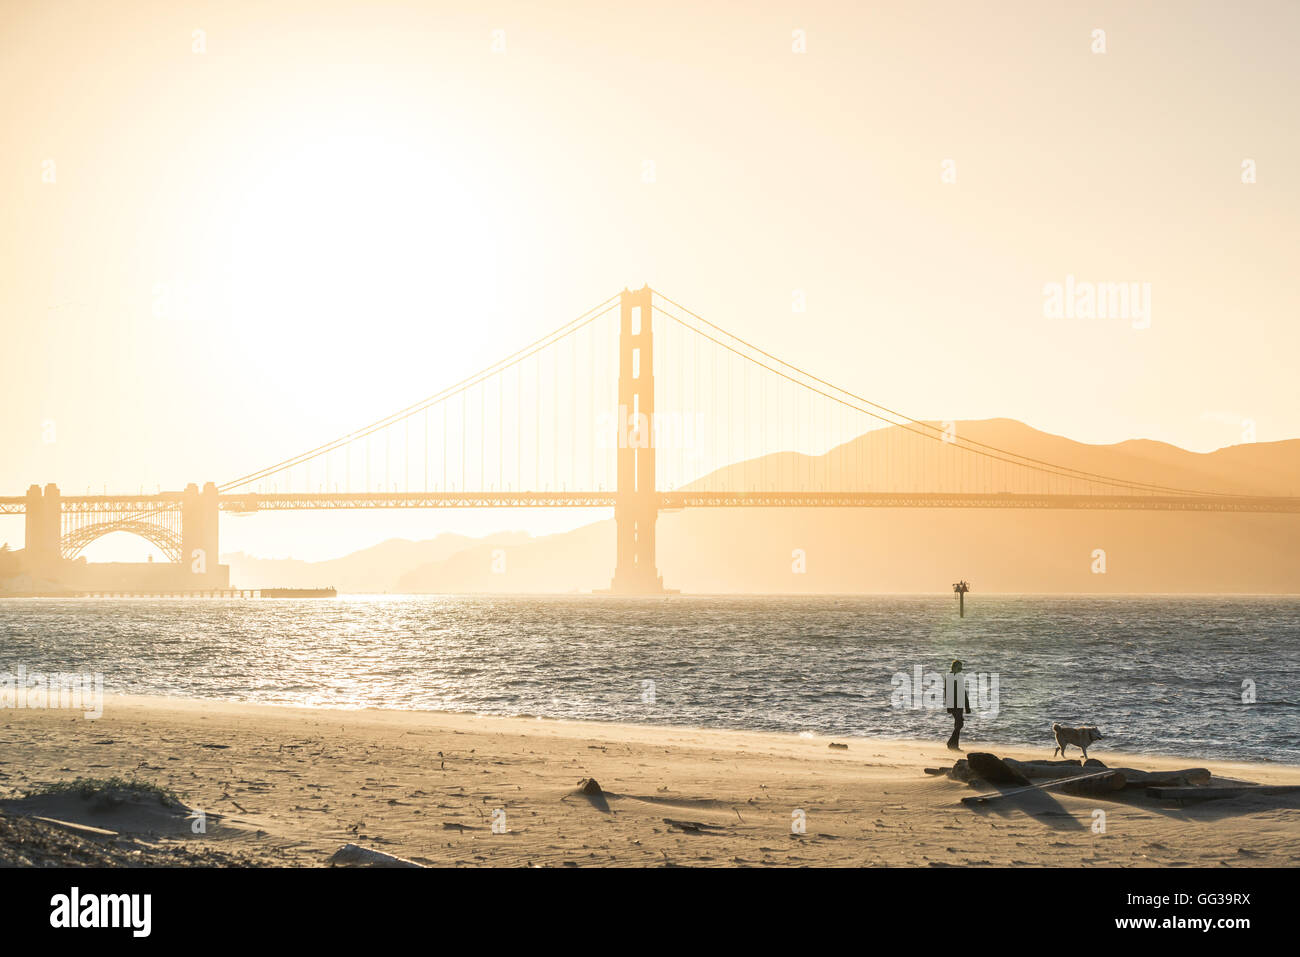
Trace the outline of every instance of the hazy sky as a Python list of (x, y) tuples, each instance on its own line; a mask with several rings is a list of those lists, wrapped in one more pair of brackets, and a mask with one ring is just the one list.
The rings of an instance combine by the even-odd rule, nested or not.
[[(351, 430), (462, 378), (622, 288), (649, 282), (694, 310), (825, 378), (920, 418), (1008, 417), (1086, 442), (1152, 437), (1202, 451), (1240, 442), (1247, 419), (1261, 441), (1300, 436), (1296, 267), (1300, 244), (1300, 7), (1297, 3), (656, 3), (88, 2), (8, 0), (0, 6), (0, 323), (0, 492), (55, 481), (69, 493), (225, 481)], [(560, 528), (574, 515), (410, 513), (223, 520), (223, 551), (329, 556), (393, 534), (424, 538), (442, 529)], [(1045, 317), (1044, 284), (1075, 281), (1150, 283), (1150, 321)], [(21, 520), (5, 519), (0, 539), (21, 540)], [(124, 557), (138, 559), (148, 546), (128, 538)], [(1242, 183), (1250, 159), (1258, 182)]]

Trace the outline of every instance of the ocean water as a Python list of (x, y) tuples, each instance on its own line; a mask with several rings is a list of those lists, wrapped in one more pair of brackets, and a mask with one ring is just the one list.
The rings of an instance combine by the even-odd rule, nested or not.
[(831, 735), (947, 739), (952, 719), (909, 687), (915, 673), (945, 673), (952, 658), (962, 658), (974, 693), (963, 745), (1010, 743), (1053, 749), (1050, 724), (1097, 724), (1105, 736), (1096, 754), (1114, 749), (1300, 764), (1300, 599), (1269, 597), (1027, 597), (970, 595), (963, 620), (952, 597), (674, 597), (647, 599), (597, 597), (363, 596), (333, 600), (0, 600), (0, 672), (102, 672), (106, 691), (337, 708), (427, 709)]

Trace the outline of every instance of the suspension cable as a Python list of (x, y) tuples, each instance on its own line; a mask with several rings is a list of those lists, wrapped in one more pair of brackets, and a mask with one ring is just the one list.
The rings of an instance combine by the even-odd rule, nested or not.
[[(659, 306), (654, 307), (664, 315), (686, 328), (760, 367), (810, 391), (883, 422), (933, 441), (946, 441), (941, 428), (888, 408), (840, 387), (779, 358), (708, 320), (656, 290), (652, 290), (654, 295), (719, 333), (760, 355), (844, 396), (904, 421), (898, 422), (808, 384), (747, 354), (693, 326)], [(1172, 487), (1129, 480), (1059, 465), (957, 435), (956, 441), (988, 450), (984, 453), (972, 447), (965, 450), (1010, 465), (1110, 486), (1153, 492), (1162, 492), (1191, 496), (1214, 496), (1221, 493)], [(940, 434), (932, 435), (918, 429), (926, 429)]]
[(478, 372), (445, 389), (375, 422), (327, 443), (260, 470), (252, 472), (218, 486), (218, 490), (224, 492), (250, 483), (290, 468), (389, 426), (407, 417), (463, 392), (493, 375), (506, 370), (584, 327), (610, 311), (620, 294), (615, 294), (552, 332)]

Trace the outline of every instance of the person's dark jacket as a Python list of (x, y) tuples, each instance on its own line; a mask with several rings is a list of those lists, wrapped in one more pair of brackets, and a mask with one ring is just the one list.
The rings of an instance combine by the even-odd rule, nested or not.
[[(951, 713), (956, 714), (961, 711), (961, 707), (955, 704), (955, 679), (959, 676), (955, 673), (950, 673), (945, 676), (945, 703), (949, 701), (954, 701), (954, 706), (946, 709)], [(962, 686), (964, 702), (964, 711), (967, 715), (971, 713), (968, 690), (963, 682)]]

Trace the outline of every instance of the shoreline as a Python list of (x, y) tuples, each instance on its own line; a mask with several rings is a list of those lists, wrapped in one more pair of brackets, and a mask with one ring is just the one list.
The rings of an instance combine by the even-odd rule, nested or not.
[[(366, 715), (427, 715), (434, 717), (549, 723), (579, 729), (626, 731), (641, 730), (665, 734), (680, 733), (709, 735), (808, 740), (823, 742), (857, 742), (863, 745), (894, 745), (920, 749), (943, 747), (943, 733), (934, 738), (882, 737), (855, 734), (831, 735), (820, 733), (700, 725), (647, 723), (578, 718), (559, 718), (529, 713), (507, 714), (451, 709), (410, 709), (363, 706), (304, 705), (284, 703), (161, 695), (105, 694), (105, 706), (113, 699), (128, 705), (164, 707), (177, 703), (212, 703), (252, 709), (286, 709), (310, 716), (318, 712)], [(1169, 762), (1210, 761), (1217, 767), (1300, 770), (1300, 762), (1276, 761), (1265, 759), (1128, 750), (1112, 751), (1107, 749), (1095, 752), (1109, 754), (1116, 760)], [(983, 750), (1026, 754), (1040, 750), (1032, 744), (998, 740), (969, 741), (970, 725), (965, 731), (969, 746), (962, 751)], [(950, 729), (945, 726), (942, 730), (945, 735)]]
[[(751, 735), (808, 740), (892, 744), (921, 748), (938, 744), (949, 729), (943, 726), (935, 738), (884, 737), (856, 734), (829, 735), (821, 732), (787, 731), (718, 726), (554, 717), (527, 712), (505, 714), (470, 710), (401, 708), (320, 704), (312, 705), (284, 702), (258, 702), (232, 698), (189, 697), (181, 695), (104, 693), (105, 712), (113, 701), (128, 706), (151, 706), (164, 709), (172, 705), (210, 705), (301, 713), (305, 716), (334, 714), (357, 715), (377, 714), (443, 716), (449, 718), (478, 718), (490, 720), (557, 723), (597, 729), (644, 729), (658, 732)], [(1300, 762), (1218, 754), (1133, 750), (1111, 751), (1104, 752), (1136, 761), (1207, 761), (1223, 766), (1293, 769), (1300, 772)], [(968, 746), (962, 750), (993, 750), (1010, 754), (1037, 752), (1043, 745), (998, 739), (972, 738), (973, 728), (968, 724), (964, 733)], [(1044, 744), (1054, 746), (1049, 735)], [(13, 712), (0, 708), (0, 715)], [(13, 710), (58, 710), (22, 708)]]
[[(821, 733), (697, 725), (644, 723), (580, 718), (559, 718), (529, 713), (508, 714), (452, 709), (412, 709), (365, 706), (306, 705), (274, 702), (255, 702), (238, 699), (196, 698), (182, 696), (106, 693), (104, 697), (105, 711), (114, 703), (136, 708), (196, 707), (207, 704), (239, 709), (298, 712), (303, 717), (337, 713), (365, 716), (427, 716), (433, 719), (478, 719), (503, 722), (536, 722), (567, 726), (566, 730), (642, 731), (665, 734), (685, 734), (770, 738), (775, 741), (792, 740), (827, 742), (856, 742), (864, 745), (893, 745), (916, 748), (943, 748), (943, 733), (934, 738), (882, 737), (855, 734), (829, 735)], [(1210, 756), (1215, 765), (1247, 768), (1300, 770), (1300, 763), (1256, 759)], [(1175, 753), (1104, 749), (1116, 759), (1172, 762), (1194, 760), (1198, 756)], [(962, 751), (994, 749), (1011, 753), (1041, 750), (1031, 744), (980, 739)], [(1077, 748), (1072, 747), (1072, 756), (1078, 757)], [(945, 734), (951, 729), (946, 726), (942, 729)], [(970, 725), (964, 733), (969, 737)]]
[[(342, 844), (354, 843), (426, 864), (481, 866), (948, 866), (1293, 866), (1300, 849), (1300, 802), (1256, 797), (1165, 807), (1151, 801), (1041, 794), (1034, 804), (1010, 800), (980, 811), (959, 803), (975, 790), (924, 769), (950, 767), (956, 756), (939, 741), (913, 741), (383, 709), (332, 709), (150, 696), (105, 695), (103, 718), (86, 721), (79, 712), (23, 710), (0, 711), (2, 813), (25, 813), (12, 800), (41, 785), (83, 778), (133, 778), (174, 791), (213, 824), (205, 834), (154, 835), (150, 840), (224, 854), (250, 865), (323, 866)], [(1218, 778), (1300, 786), (1300, 766), (1129, 754), (1099, 748), (1089, 753), (1109, 765), (1161, 770), (1208, 766)], [(1051, 750), (980, 743), (1004, 757), (1048, 758)], [(586, 778), (596, 778), (604, 793), (592, 798), (577, 789)], [(86, 818), (73, 823), (116, 830), (109, 818)], [(792, 833), (792, 817), (804, 814), (806, 833)], [(1094, 831), (1097, 810), (1104, 810), (1105, 832)], [(67, 809), (44, 815), (67, 821)], [(498, 814), (505, 832), (493, 833)]]

